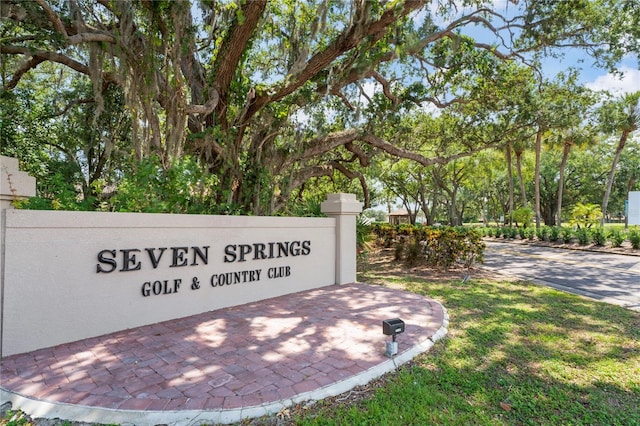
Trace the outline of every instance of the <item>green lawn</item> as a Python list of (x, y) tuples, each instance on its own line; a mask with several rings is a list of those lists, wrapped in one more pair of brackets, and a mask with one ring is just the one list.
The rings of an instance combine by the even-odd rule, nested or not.
[(347, 404), (324, 401), (310, 409), (297, 411), (296, 424), (305, 425), (502, 425), (640, 425), (640, 314), (528, 283), (493, 279), (471, 279), (463, 284), (460, 280), (441, 281), (400, 274), (389, 275), (371, 270), (360, 277), (361, 281), (399, 286), (442, 302), (449, 312), (450, 323), (448, 336), (398, 372), (387, 376), (381, 385), (365, 399)]

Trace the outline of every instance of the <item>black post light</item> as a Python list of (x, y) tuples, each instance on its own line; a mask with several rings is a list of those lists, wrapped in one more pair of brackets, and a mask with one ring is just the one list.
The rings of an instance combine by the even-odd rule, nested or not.
[(405, 329), (405, 325), (404, 321), (398, 318), (382, 320), (383, 330), (383, 334), (392, 336), (392, 342), (386, 342), (386, 351), (385, 356), (392, 357), (398, 353), (398, 344), (396, 341), (396, 335), (403, 333)]

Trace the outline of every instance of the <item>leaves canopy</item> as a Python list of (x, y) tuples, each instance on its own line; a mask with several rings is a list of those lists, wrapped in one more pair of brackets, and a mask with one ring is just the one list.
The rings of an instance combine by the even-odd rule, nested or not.
[[(289, 199), (317, 177), (340, 175), (360, 183), (366, 201), (368, 191), (362, 170), (379, 153), (412, 160), (424, 166), (444, 163), (499, 144), (536, 118), (528, 94), (535, 83), (539, 57), (567, 46), (584, 48), (602, 64), (611, 66), (627, 52), (638, 51), (638, 14), (633, 1), (579, 0), (568, 2), (524, 1), (509, 3), (505, 10), (494, 9), (492, 2), (401, 0), (386, 1), (278, 0), (125, 1), (121, 0), (4, 0), (0, 6), (3, 100), (26, 84), (44, 84), (53, 92), (63, 89), (77, 96), (58, 100), (60, 112), (84, 112), (88, 130), (95, 136), (78, 136), (88, 142), (80, 148), (67, 140), (58, 148), (61, 156), (79, 158), (77, 169), (85, 178), (85, 186), (98, 195), (94, 183), (105, 177), (114, 153), (132, 153), (137, 162), (155, 155), (164, 170), (186, 155), (197, 159), (204, 172), (217, 176), (209, 181), (212, 204), (228, 206), (229, 210), (265, 214), (283, 209)], [(423, 111), (446, 111), (437, 128), (438, 144), (425, 148), (424, 142), (435, 139), (428, 134), (416, 142), (411, 127), (403, 126), (399, 117)], [(58, 82), (31, 76), (47, 63), (63, 67)], [(490, 43), (464, 35), (480, 29), (490, 36)], [(81, 94), (93, 110), (73, 110)], [(105, 117), (120, 116), (117, 129)], [(68, 90), (75, 84), (84, 86), (84, 92)], [(616, 8), (629, 13), (609, 13)]]

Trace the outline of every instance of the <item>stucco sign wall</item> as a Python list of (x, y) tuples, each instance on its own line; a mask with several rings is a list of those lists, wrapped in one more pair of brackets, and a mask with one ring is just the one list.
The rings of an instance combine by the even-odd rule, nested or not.
[(2, 355), (6, 356), (138, 326), (177, 318), (336, 283), (336, 218), (257, 217), (3, 210)]

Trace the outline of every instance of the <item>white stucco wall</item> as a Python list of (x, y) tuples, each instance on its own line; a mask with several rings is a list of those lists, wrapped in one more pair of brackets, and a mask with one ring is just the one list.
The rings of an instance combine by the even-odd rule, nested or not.
[[(333, 284), (336, 276), (335, 257), (335, 218), (255, 217), (82, 212), (3, 210), (2, 309), (2, 357), (120, 330)], [(239, 271), (240, 283), (212, 287), (212, 276)], [(277, 242), (288, 243), (297, 242), (287, 256), (278, 257)], [(160, 280), (163, 294), (153, 295), (153, 284)], [(265, 244), (264, 249), (256, 260), (254, 244)], [(240, 262), (240, 246), (244, 244), (244, 251), (251, 249)], [(149, 296), (143, 296), (143, 287), (152, 291)], [(235, 262), (224, 261), (233, 259), (233, 244), (236, 248)], [(181, 280), (176, 292), (175, 280)]]

